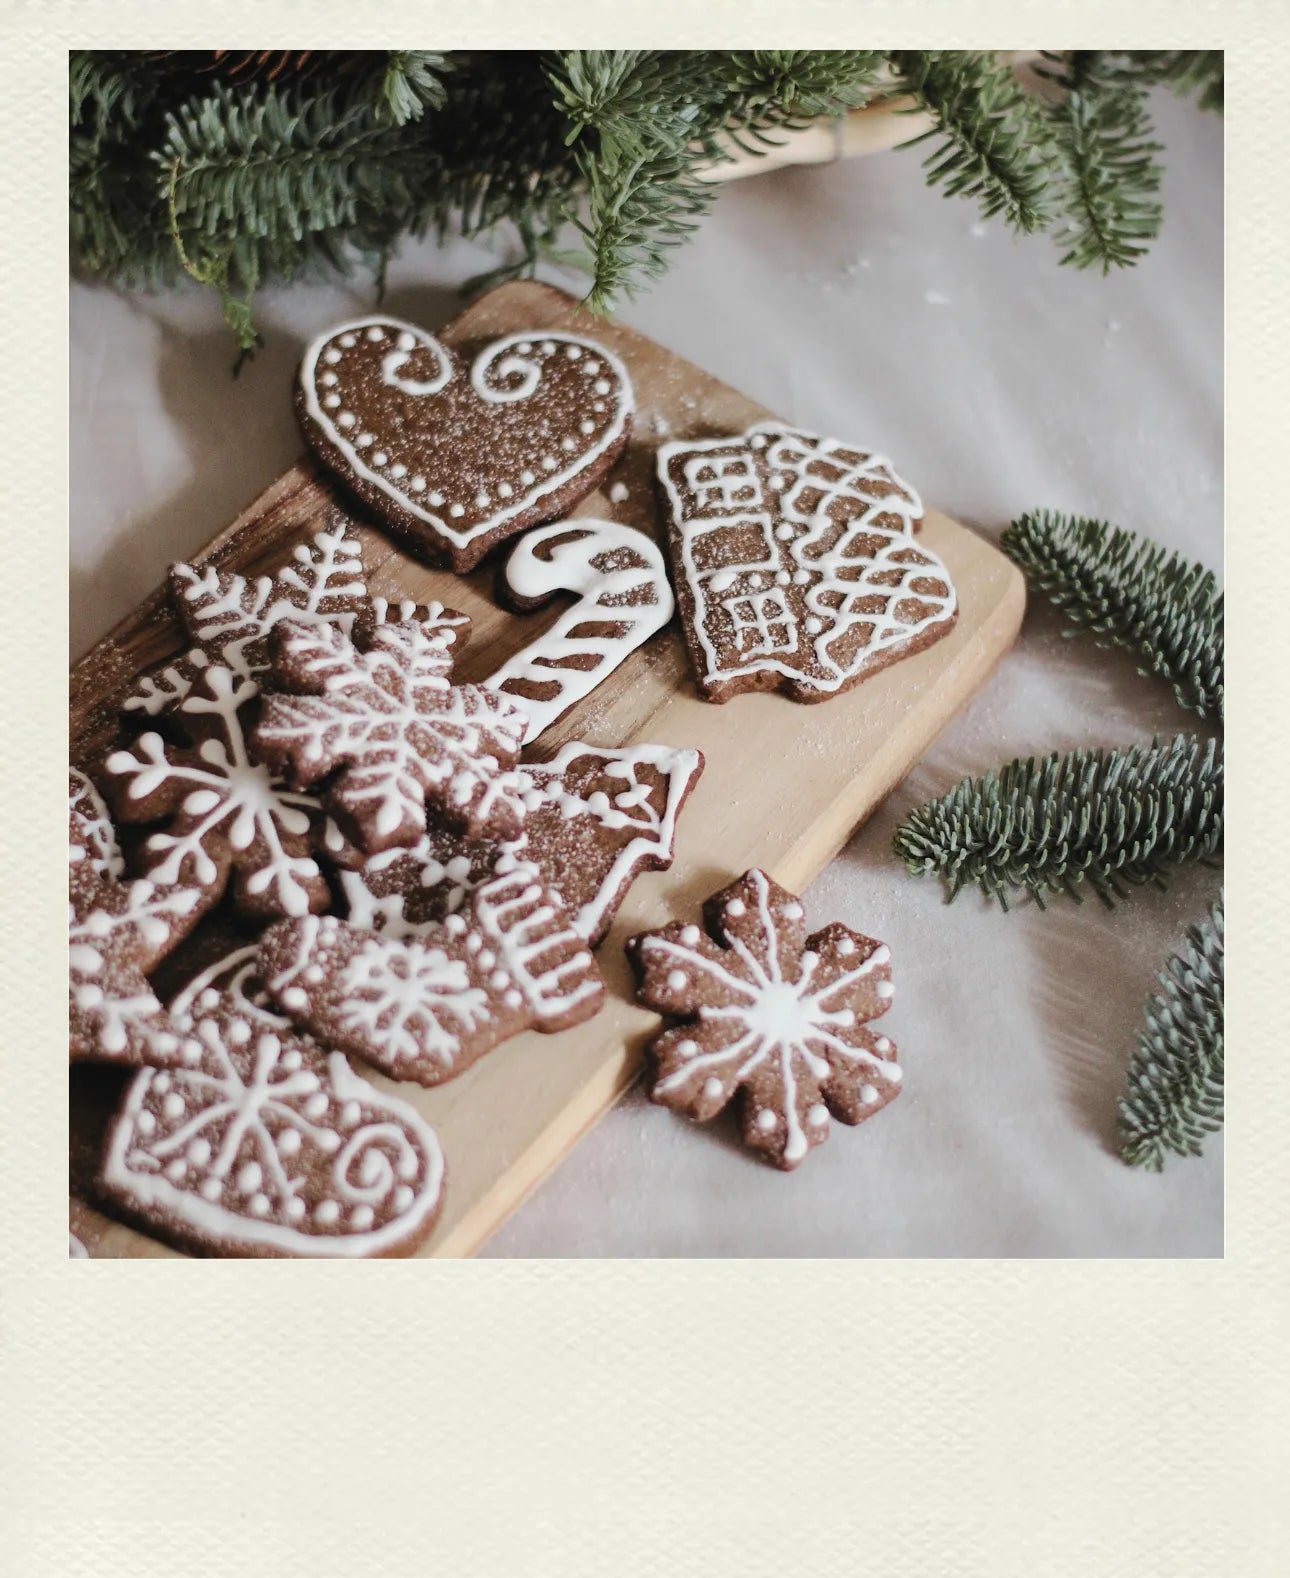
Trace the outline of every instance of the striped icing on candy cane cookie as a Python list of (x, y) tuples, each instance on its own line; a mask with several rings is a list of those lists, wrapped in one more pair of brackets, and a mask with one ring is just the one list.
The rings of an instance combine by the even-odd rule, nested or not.
[(546, 633), (509, 660), (483, 684), (504, 694), (529, 715), (525, 744), (531, 744), (546, 728), (599, 685), (634, 650), (669, 621), (676, 606), (662, 555), (655, 542), (638, 530), (618, 523), (590, 517), (552, 524), (526, 535), (513, 551), (505, 569), (505, 586), (512, 602), (522, 609), (535, 608), (561, 591), (575, 593), (577, 600)]

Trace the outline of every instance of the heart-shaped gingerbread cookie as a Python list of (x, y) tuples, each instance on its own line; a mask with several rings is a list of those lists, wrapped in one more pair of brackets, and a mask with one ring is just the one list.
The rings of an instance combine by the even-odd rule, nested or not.
[(537, 331), (512, 334), (486, 344), (471, 361), (413, 325), (381, 316), (341, 324), (310, 344), (298, 373), (297, 410), (304, 436), (319, 457), (361, 500), (412, 541), (427, 558), (464, 573), (494, 546), (526, 528), (565, 515), (612, 467), (630, 432), (634, 398), (628, 373), (619, 360), (597, 343), (572, 334)]

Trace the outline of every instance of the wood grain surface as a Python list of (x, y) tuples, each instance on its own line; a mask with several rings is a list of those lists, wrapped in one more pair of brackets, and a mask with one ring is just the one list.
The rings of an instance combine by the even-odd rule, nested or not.
[[(700, 748), (707, 766), (680, 820), (673, 868), (638, 879), (600, 953), (610, 999), (595, 1020), (557, 1037), (528, 1033), (506, 1043), (457, 1079), (433, 1090), (369, 1076), (412, 1103), (438, 1129), (449, 1165), (446, 1207), (423, 1255), (471, 1255), (630, 1084), (656, 1017), (635, 1006), (621, 942), (633, 932), (693, 914), (706, 894), (754, 864), (799, 891), (818, 873), (980, 685), (1017, 635), (1025, 602), (1021, 576), (997, 550), (954, 520), (929, 509), (922, 534), (947, 565), (958, 587), (961, 617), (949, 637), (827, 703), (805, 707), (777, 694), (740, 695), (722, 707), (700, 700), (675, 626), (654, 637), (525, 754), (546, 760), (568, 739), (606, 746), (645, 742)], [(527, 328), (576, 330), (598, 339), (625, 360), (636, 388), (637, 416), (632, 440), (609, 479), (573, 513), (615, 518), (660, 535), (652, 452), (665, 439), (708, 437), (738, 430), (773, 414), (631, 329), (584, 315), (570, 296), (526, 281), (502, 286), (476, 302), (441, 335), (456, 346)], [(301, 461), (274, 484), (210, 544), (198, 561), (254, 573), (280, 566), (329, 509), (343, 508), (358, 528), (373, 593), (450, 604), (471, 615), (473, 631), (456, 670), (466, 680), (483, 678), (555, 619), (555, 607), (523, 616), (503, 611), (494, 599), (495, 565), (462, 577), (423, 565), (359, 516), (311, 461)], [(139, 672), (182, 650), (184, 642), (163, 585), (72, 669), (70, 687), (71, 759), (93, 771), (117, 741), (119, 702)], [(175, 1253), (96, 1210), (92, 1182), (102, 1131), (125, 1078), (118, 1070), (73, 1068), (71, 1125), (72, 1225), (93, 1256), (160, 1256)], [(188, 957), (212, 957), (231, 940), (217, 919), (188, 945)], [(611, 504), (608, 490), (621, 482), (627, 499)]]

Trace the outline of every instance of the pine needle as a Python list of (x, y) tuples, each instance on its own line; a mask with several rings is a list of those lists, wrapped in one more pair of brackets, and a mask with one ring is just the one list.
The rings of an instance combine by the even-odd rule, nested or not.
[(1025, 573), (1030, 584), (1042, 592), (1076, 626), (1101, 638), (1100, 643), (1128, 649), (1140, 659), (1142, 672), (1168, 679), (1181, 706), (1205, 716), (1222, 718), (1224, 698), (1223, 596), (1212, 572), (1140, 535), (1101, 521), (1046, 511), (1026, 512), (1007, 527), (1000, 544)]
[(1109, 908), (1133, 886), (1149, 882), (1164, 887), (1171, 872), (1183, 861), (1209, 861), (1221, 847), (1223, 834), (1223, 766), (1218, 743), (1180, 734), (1167, 742), (1122, 749), (1077, 750), (1041, 759), (1018, 759), (979, 778), (965, 778), (947, 794), (912, 812), (895, 832), (894, 847), (912, 875), (939, 873), (947, 883), (949, 900), (973, 883), (1007, 909), (1009, 891), (1029, 891), (1042, 909), (1047, 893), (1062, 892), (1079, 901), (1079, 885), (1086, 883)]
[(1222, 1127), (1224, 1111), (1224, 916), (1221, 896), (1206, 922), (1189, 930), (1187, 949), (1169, 960), (1159, 979), (1164, 990), (1148, 999), (1145, 1009), (1146, 1024), (1127, 1072), (1125, 1090), (1118, 1107), (1121, 1156), (1129, 1165), (1160, 1172), (1168, 1155), (1200, 1155), (1204, 1136)]

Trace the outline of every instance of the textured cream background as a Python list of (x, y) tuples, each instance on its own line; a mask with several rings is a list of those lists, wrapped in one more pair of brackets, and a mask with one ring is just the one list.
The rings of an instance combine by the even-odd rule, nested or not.
[[(1059, 619), (1037, 604), (1013, 655), (807, 895), (812, 922), (840, 919), (892, 945), (897, 996), (886, 1027), (899, 1045), (908, 1080), (900, 1102), (855, 1134), (842, 1127), (791, 1179), (752, 1164), (726, 1133), (696, 1130), (632, 1093), (590, 1136), (484, 1251), (498, 1256), (1213, 1255), (1222, 1251), (1222, 1140), (1163, 1179), (1126, 1170), (1113, 1153), (1116, 1100), (1154, 976), (1219, 889), (1219, 873), (1196, 869), (1108, 914), (1095, 898), (1003, 913), (972, 892), (947, 909), (937, 882), (910, 880), (890, 849), (893, 828), (911, 806), (1016, 754), (1139, 740), (1195, 726), (1164, 685), (1140, 679), (1129, 659), (1062, 638)], [(623, 316), (792, 421), (881, 447), (932, 503), (994, 535), (1020, 510), (1041, 504), (1099, 515), (1140, 528), (1216, 568), (1222, 568), (1222, 122), (1161, 94), (1155, 109), (1167, 152), (1166, 229), (1139, 268), (1114, 279), (1060, 269), (1050, 240), (1023, 241), (924, 187), (913, 150), (817, 169), (790, 169), (733, 184), (671, 272)], [(158, 583), (169, 559), (194, 552), (301, 453), (289, 386), (306, 337), (372, 306), (369, 282), (268, 292), (256, 308), (267, 349), (231, 383), (231, 343), (212, 295), (128, 296), (82, 283), (72, 290), (72, 647), (78, 654)], [(452, 284), (494, 266), (497, 255), (475, 245), (409, 247), (390, 269), (389, 311), (434, 328), (460, 309)], [(793, 773), (768, 739), (766, 770)]]
[[(6, 245), (0, 252), (0, 314), (20, 374), (0, 383), (8, 436), (9, 570), (25, 592), (0, 623), (5, 713), (4, 794), (46, 811), (21, 828), (0, 821), (4, 868), (0, 1139), (0, 1570), (17, 1578), (174, 1578), (174, 1574), (522, 1575), (837, 1574), (1186, 1578), (1279, 1573), (1286, 1549), (1286, 1104), (1285, 919), (1264, 872), (1275, 869), (1286, 769), (1283, 591), (1290, 575), (1279, 495), (1287, 388), (1285, 137), (1279, 112), (1285, 23), (1260, 1), (1080, 4), (1080, 40), (1237, 45), (1226, 129), (1229, 175), (1231, 641), (1230, 1042), (1226, 1260), (1176, 1263), (485, 1263), (374, 1267), (70, 1263), (64, 1260), (62, 826), (66, 377), (63, 51), (68, 40), (120, 43), (123, 20), (148, 21), (151, 6), (12, 5), (0, 21), (0, 105), (8, 156), (0, 170)], [(259, 43), (317, 41), (328, 17), (353, 21), (349, 5), (278, 6), (276, 32), (240, 0), (225, 0), (220, 30)], [(972, 43), (1041, 37), (1073, 7), (956, 5), (974, 32), (909, 41)], [(367, 45), (418, 38), (427, 8), (388, 0), (370, 36)], [(818, 4), (796, 5), (792, 22), (800, 43), (854, 43)], [(168, 7), (165, 45), (210, 43), (200, 10), (186, 31)], [(896, 8), (873, 0), (864, 17), (886, 37), (902, 36)], [(566, 38), (591, 38), (586, 9), (567, 6)], [(675, 27), (669, 44), (727, 42)], [(35, 671), (49, 682), (20, 687), (11, 676)], [(767, 14), (741, 6), (746, 32)]]

